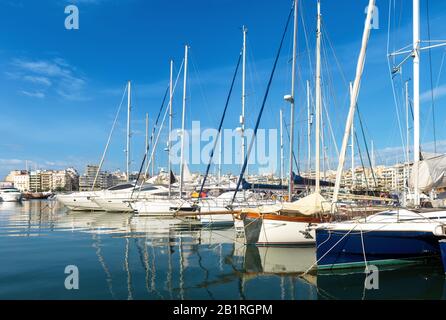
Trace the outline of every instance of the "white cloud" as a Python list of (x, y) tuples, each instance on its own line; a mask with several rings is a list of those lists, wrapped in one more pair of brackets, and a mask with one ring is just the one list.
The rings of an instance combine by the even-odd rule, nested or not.
[(35, 76), (27, 75), (22, 78), (25, 80), (33, 83), (40, 84), (46, 86), (51, 86), (52, 82), (47, 77), (37, 76)]
[(19, 91), (23, 94), (30, 97), (41, 98), (45, 98), (45, 94), (42, 92), (37, 91), (33, 92), (28, 92), (30, 91), (21, 90), (23, 91)]
[[(446, 84), (445, 84), (433, 89), (433, 93), (434, 95), (434, 99), (437, 99), (441, 97), (446, 96)], [(432, 90), (427, 90), (429, 91), (423, 92), (420, 96), (420, 100), (421, 102), (425, 102), (431, 100), (432, 96)]]
[[(41, 60), (13, 59), (12, 64), (14, 71), (5, 73), (12, 79), (17, 79), (27, 82), (27, 90), (21, 90), (22, 94), (33, 97), (42, 98), (46, 96), (45, 91), (51, 89), (62, 98), (72, 100), (85, 100), (83, 92), (87, 81), (81, 76), (77, 74), (77, 69), (61, 58), (55, 58), (51, 60)], [(30, 82), (35, 86), (30, 88)]]

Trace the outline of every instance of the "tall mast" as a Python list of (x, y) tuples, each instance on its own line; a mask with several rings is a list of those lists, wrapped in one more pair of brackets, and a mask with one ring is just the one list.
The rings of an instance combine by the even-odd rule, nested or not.
[(244, 160), (246, 152), (245, 133), (245, 111), (246, 95), (246, 91), (245, 87), (246, 83), (246, 42), (247, 30), (246, 26), (242, 27), (243, 34), (243, 38), (242, 61), (242, 113), (240, 118), (241, 130), (241, 142), (242, 146), (241, 153), (241, 159), (243, 159)]
[(307, 79), (307, 122), (308, 120), (307, 127), (307, 136), (308, 156), (307, 163), (308, 169), (308, 173), (311, 178), (311, 134), (312, 116), (310, 100), (310, 83)]
[(315, 162), (316, 169), (315, 184), (315, 193), (320, 193), (320, 134), (321, 106), (321, 51), (321, 14), (320, 1), (318, 0), (317, 5), (317, 29), (316, 58), (316, 107), (316, 125), (315, 136), (316, 140), (315, 147)]
[(406, 119), (406, 151), (405, 149), (406, 154), (404, 168), (404, 185), (403, 189), (404, 193), (404, 206), (407, 206), (407, 188), (406, 188), (410, 170), (410, 141), (409, 120), (409, 81), (405, 81), (405, 97)]
[(418, 186), (419, 186), (419, 172), (420, 150), (420, 79), (420, 0), (413, 0), (413, 93), (414, 115), (414, 162), (413, 166), (414, 176), (414, 206), (420, 206), (420, 198)]
[(145, 130), (145, 152), (147, 155), (148, 144), (149, 144), (148, 140), (149, 130), (149, 118), (148, 113), (146, 113), (145, 122), (146, 127)]
[(296, 66), (297, 40), (298, 15), (297, 6), (298, 0), (294, 0), (294, 20), (293, 43), (292, 71), (291, 82), (291, 96), (289, 99), (291, 105), (290, 126), (290, 143), (289, 166), (289, 173), (288, 200), (292, 202), (293, 186), (293, 155), (294, 133), (294, 129), (295, 107), (295, 88)]
[(185, 120), (186, 106), (187, 84), (188, 59), (188, 45), (185, 45), (184, 69), (183, 74), (184, 72), (183, 87), (183, 97), (182, 118), (181, 141), (181, 151), (180, 174), (180, 185), (179, 190), (180, 194), (180, 198), (182, 198), (183, 187), (184, 181), (184, 160), (185, 138)]
[[(349, 136), (350, 135), (358, 97), (361, 80), (364, 68), (367, 48), (371, 27), (371, 23), (375, 6), (375, 0), (369, 0), (366, 20), (364, 26), (361, 48), (356, 69), (356, 74), (353, 86), (352, 95), (350, 102), (350, 106), (343, 138), (341, 150), (340, 150), (338, 166), (337, 170), (335, 187), (332, 201), (334, 205), (338, 201), (338, 197), (342, 176), (342, 172), (344, 167), (345, 159)], [(335, 206), (332, 206), (332, 211), (336, 210)]]
[(283, 134), (283, 111), (284, 110), (280, 109), (280, 180), (281, 184), (283, 183), (284, 167), (284, 153)]
[(168, 167), (169, 185), (169, 189), (168, 194), (170, 198), (171, 195), (171, 164), (171, 149), (172, 141), (171, 143), (172, 122), (172, 117), (173, 113), (172, 113), (173, 91), (173, 60), (171, 60), (170, 63), (170, 74), (169, 95), (169, 124), (168, 145)]
[[(355, 158), (354, 137), (354, 119), (352, 120), (351, 137), (351, 177), (352, 181), (351, 184), (352, 188), (354, 187), (355, 183)], [(353, 85), (350, 81), (350, 100), (352, 99), (352, 95)]]
[(148, 113), (146, 113), (145, 124), (146, 125), (145, 132), (145, 155), (147, 158), (148, 153), (149, 143), (149, 118)]
[(218, 165), (218, 184), (219, 186), (221, 182), (221, 178), (222, 160), (222, 137), (220, 134), (219, 141), (219, 148)]
[(405, 98), (406, 118), (406, 162), (409, 163), (410, 161), (410, 139), (409, 120), (409, 81), (406, 81), (405, 84)]
[(130, 140), (131, 134), (130, 130), (131, 130), (130, 126), (131, 112), (131, 83), (132, 82), (128, 81), (128, 97), (127, 124), (127, 132), (126, 153), (126, 173), (127, 181), (131, 180), (129, 175), (130, 173), (130, 161), (131, 163), (130, 156)]

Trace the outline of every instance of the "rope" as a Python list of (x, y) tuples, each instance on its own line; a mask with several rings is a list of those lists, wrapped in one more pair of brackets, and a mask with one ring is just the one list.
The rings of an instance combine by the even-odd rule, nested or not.
[(331, 247), (323, 256), (316, 260), (316, 262), (311, 265), (301, 276), (305, 276), (310, 271), (330, 252), (348, 235), (360, 224), (357, 224), (348, 232)]
[(128, 89), (128, 85), (126, 85), (125, 89), (122, 96), (121, 101), (119, 105), (117, 113), (116, 113), (114, 121), (110, 132), (108, 138), (100, 163), (94, 179), (92, 187), (92, 191), (94, 191), (98, 176), (106, 156), (108, 149), (114, 130), (124, 99), (126, 93)]
[(361, 239), (362, 249), (364, 261), (366, 267), (366, 271), (367, 273), (369, 269), (368, 266), (365, 250), (365, 247), (363, 235), (363, 231), (362, 228), (360, 232), (361, 236)]
[[(431, 96), (432, 118), (433, 123), (432, 125), (433, 129), (434, 147), (434, 153), (437, 153), (437, 144), (436, 135), (435, 102), (434, 92), (433, 81), (433, 75), (432, 62), (432, 58), (431, 49), (429, 49), (428, 52), (429, 60), (430, 76)], [(429, 43), (431, 39), (430, 23), (429, 4), (429, 0), (427, 0), (426, 3), (427, 28), (428, 38)]]
[(377, 183), (373, 167), (373, 164), (372, 164), (369, 151), (368, 146), (365, 135), (362, 119), (359, 108), (359, 105), (357, 105), (357, 112), (358, 118), (360, 122), (360, 125), (366, 151), (367, 156), (369, 161), (369, 163), (371, 170), (373, 181), (374, 179), (375, 188), (377, 188)]

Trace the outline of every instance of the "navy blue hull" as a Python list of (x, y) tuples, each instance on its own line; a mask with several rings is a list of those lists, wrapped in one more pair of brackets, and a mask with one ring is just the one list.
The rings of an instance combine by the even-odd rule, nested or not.
[(376, 231), (364, 232), (362, 237), (364, 242), (365, 251), (362, 244), (361, 233), (356, 231), (344, 236), (350, 231), (333, 231), (320, 229), (316, 231), (318, 269), (344, 268), (359, 267), (364, 266), (364, 250), (367, 262), (375, 264), (388, 264), (410, 262), (417, 259), (424, 258), (438, 257), (440, 253), (439, 238), (428, 232), (406, 231)]
[(439, 244), (441, 252), (441, 256), (442, 260), (443, 268), (446, 274), (446, 240), (442, 241), (440, 241)]

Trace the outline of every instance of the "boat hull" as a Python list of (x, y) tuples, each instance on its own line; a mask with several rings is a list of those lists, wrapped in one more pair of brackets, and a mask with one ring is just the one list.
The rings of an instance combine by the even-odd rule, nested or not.
[(56, 198), (57, 200), (69, 209), (73, 211), (104, 211), (99, 205), (92, 201), (91, 197), (93, 196), (89, 195), (72, 195), (68, 194), (70, 195), (57, 195)]
[(316, 229), (316, 238), (317, 248), (316, 253), (318, 264), (318, 269), (334, 269), (364, 267), (366, 264), (364, 260), (364, 256), (368, 264), (381, 265), (409, 263), (413, 263), (425, 259), (436, 257), (440, 254), (439, 237), (428, 231), (415, 231), (381, 230), (358, 232), (351, 232), (351, 230), (336, 230)]
[(20, 202), (22, 199), (22, 194), (20, 193), (10, 192), (12, 193), (1, 193), (0, 196), (0, 201), (7, 202)]
[(128, 201), (130, 199), (126, 198), (125, 199), (107, 198), (98, 197), (92, 199), (96, 204), (104, 210), (108, 212), (133, 212), (134, 210), (130, 205)]
[(443, 240), (439, 241), (440, 250), (441, 254), (443, 269), (445, 272), (446, 274), (446, 240)]
[(263, 215), (253, 214), (247, 214), (243, 217), (243, 221), (245, 236), (245, 244), (255, 244), (259, 246), (296, 246), (315, 245), (315, 233), (314, 228), (316, 227), (319, 220), (312, 217), (289, 217), (277, 215), (261, 214)]
[(172, 216), (177, 213), (179, 208), (186, 209), (192, 208), (187, 202), (178, 200), (166, 199), (155, 199), (153, 200), (148, 200), (134, 201), (130, 202), (132, 209), (136, 211), (139, 215), (152, 216)]

